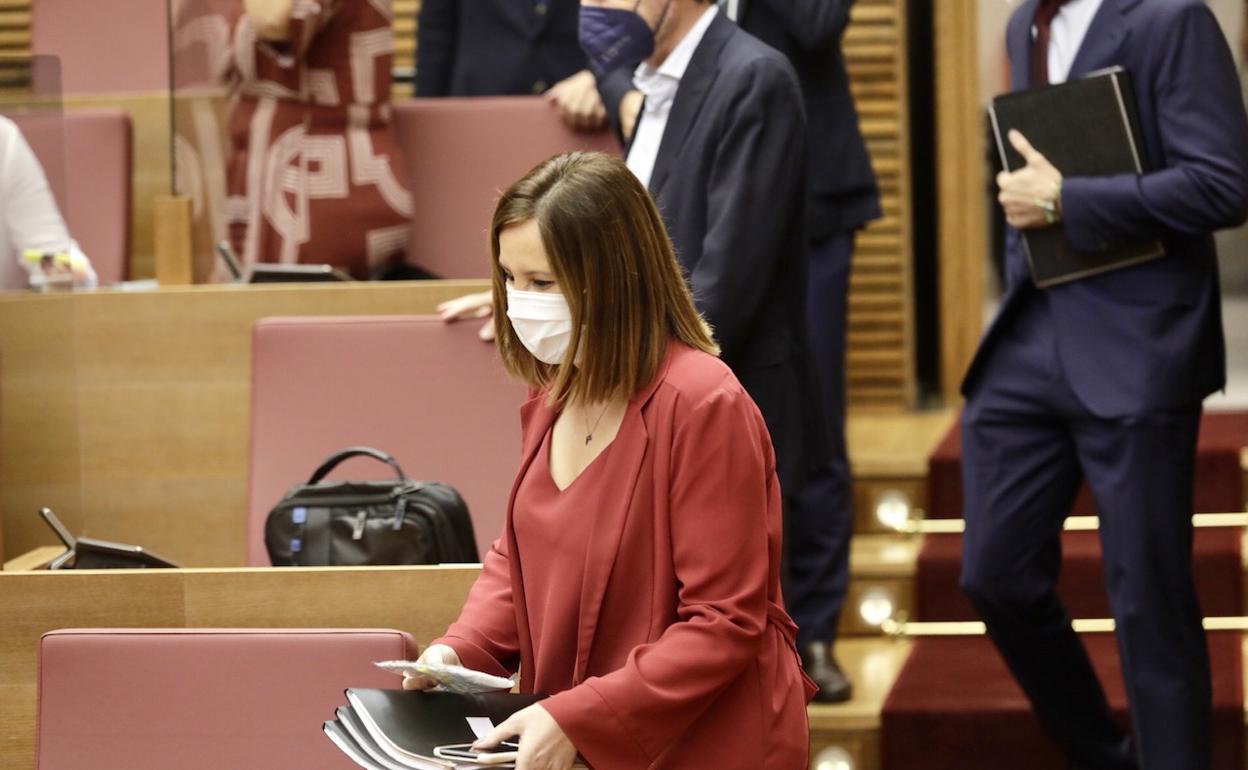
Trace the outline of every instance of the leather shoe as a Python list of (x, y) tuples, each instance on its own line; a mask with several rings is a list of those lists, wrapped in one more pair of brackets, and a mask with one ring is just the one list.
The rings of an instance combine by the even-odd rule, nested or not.
[(803, 667), (808, 675), (819, 687), (813, 698), (816, 702), (829, 703), (841, 703), (849, 700), (852, 695), (852, 684), (841, 669), (834, 656), (831, 643), (816, 641), (804, 646), (800, 651)]

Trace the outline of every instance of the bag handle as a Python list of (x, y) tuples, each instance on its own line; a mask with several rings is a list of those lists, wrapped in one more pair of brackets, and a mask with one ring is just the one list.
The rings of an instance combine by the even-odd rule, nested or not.
[(335, 453), (325, 460), (315, 471), (307, 483), (314, 484), (320, 481), (342, 462), (352, 457), (361, 456), (367, 456), (386, 463), (394, 470), (399, 481), (408, 483), (408, 478), (394, 457), (383, 451), (365, 446), (355, 446), (346, 448)]

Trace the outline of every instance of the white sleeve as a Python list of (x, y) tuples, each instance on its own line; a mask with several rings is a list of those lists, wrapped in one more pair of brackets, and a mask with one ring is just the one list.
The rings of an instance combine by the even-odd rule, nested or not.
[(32, 267), (22, 260), (23, 252), (30, 249), (46, 252), (69, 252), (77, 270), (89, 277), (88, 283), (94, 284), (94, 272), (87, 257), (70, 237), (42, 168), (38, 160), (16, 126), (9, 125), (6, 133), (10, 134), (4, 153), (0, 182), (4, 186), (0, 198), (7, 231), (16, 256), (29, 271)]

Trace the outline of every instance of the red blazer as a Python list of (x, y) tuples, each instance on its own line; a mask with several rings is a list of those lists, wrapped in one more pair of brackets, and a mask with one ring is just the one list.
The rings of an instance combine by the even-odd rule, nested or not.
[[(579, 589), (580, 622), (577, 638), (533, 648), (528, 630), (521, 561), (508, 558), (517, 552), (513, 527), (515, 486), (503, 535), (492, 548), (459, 618), (438, 642), (452, 646), (467, 667), (506, 675), (520, 665), (522, 691), (532, 692), (535, 661), (551, 656), (575, 656), (573, 685), (542, 703), (595, 770), (702, 767), (789, 770), (808, 767), (809, 736), (805, 705), (815, 690), (802, 671), (794, 643), (796, 628), (782, 607), (779, 573), (782, 528), (781, 497), (770, 438), (760, 413), (726, 365), (714, 357), (673, 342), (656, 380), (630, 402), (611, 451), (621, 453), (612, 462), (631, 471), (604, 477), (582, 585)], [(539, 395), (522, 406), (523, 450), (519, 479), (524, 477), (557, 413)], [(525, 553), (524, 559), (542, 559), (543, 554)]]

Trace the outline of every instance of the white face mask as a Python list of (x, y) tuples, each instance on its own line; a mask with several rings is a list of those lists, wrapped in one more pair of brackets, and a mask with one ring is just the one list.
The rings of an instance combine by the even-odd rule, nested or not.
[(515, 290), (511, 285), (507, 283), (506, 290), (508, 307), (507, 316), (517, 336), (528, 350), (539, 360), (545, 363), (555, 365), (563, 363), (570, 344), (572, 328), (571, 311), (563, 294)]

